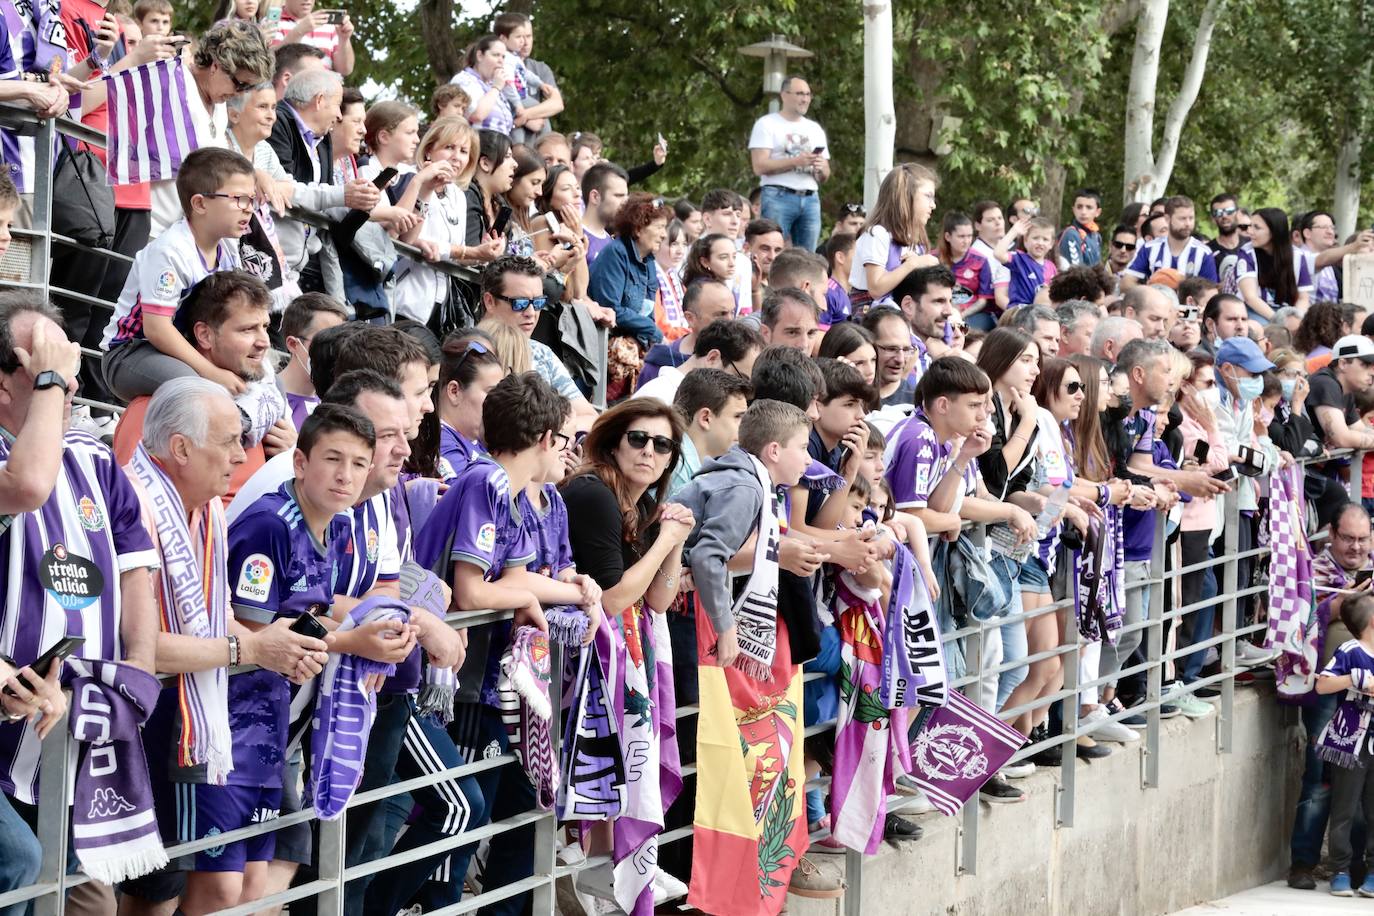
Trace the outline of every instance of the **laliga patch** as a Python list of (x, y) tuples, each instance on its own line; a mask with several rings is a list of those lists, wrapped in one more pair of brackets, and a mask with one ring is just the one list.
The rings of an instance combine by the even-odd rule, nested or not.
[(69, 552), (63, 544), (56, 544), (41, 558), (39, 573), (40, 582), (48, 593), (64, 610), (80, 610), (94, 603), (103, 591), (104, 581), (101, 569), (88, 559)]
[(273, 564), (267, 556), (260, 554), (253, 554), (245, 560), (235, 592), (236, 596), (250, 601), (263, 602), (267, 600), (274, 572)]
[(493, 523), (485, 523), (479, 530), (476, 540), (476, 544), (478, 548), (485, 552), (489, 552), (493, 550), (495, 545), (495, 527)]
[(105, 523), (103, 514), (99, 506), (88, 496), (83, 496), (79, 501), (77, 506), (82, 527), (89, 531), (97, 531), (102, 529)]
[(376, 563), (379, 553), (378, 535), (375, 529), (369, 528), (367, 533), (366, 542), (366, 555), (368, 563)]
[(162, 272), (158, 277), (155, 287), (155, 291), (160, 298), (171, 298), (178, 292), (178, 285), (176, 275), (170, 268)]

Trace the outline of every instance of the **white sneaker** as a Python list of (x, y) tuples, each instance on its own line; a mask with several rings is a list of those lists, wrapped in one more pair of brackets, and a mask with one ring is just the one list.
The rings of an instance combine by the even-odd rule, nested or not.
[(1138, 741), (1140, 737), (1139, 733), (1119, 722), (1109, 720), (1106, 707), (1099, 705), (1080, 720), (1083, 724), (1089, 724), (1093, 725), (1090, 733), (1095, 740), (1119, 743), (1128, 743)]
[(1035, 764), (1028, 761), (1024, 761), (1017, 763), (1004, 765), (998, 772), (998, 775), (1010, 779), (1022, 779), (1028, 777), (1034, 773), (1036, 769)]
[(72, 408), (71, 417), (71, 428), (84, 432), (96, 438), (107, 441), (112, 437), (118, 421), (114, 415), (93, 416), (89, 405), (77, 405)]
[(577, 873), (575, 882), (576, 890), (583, 894), (600, 899), (614, 901), (613, 882), (613, 866), (609, 862), (590, 868), (585, 868)]
[(1212, 646), (1207, 649), (1204, 661), (1204, 667), (1216, 664), (1219, 662), (1219, 652), (1217, 646)]
[(1264, 665), (1276, 659), (1280, 653), (1276, 650), (1266, 649), (1261, 648), (1245, 640), (1237, 640), (1236, 645), (1236, 656), (1237, 662), (1252, 666)]
[(653, 893), (655, 905), (660, 905), (669, 901), (686, 897), (689, 890), (688, 885), (660, 868), (655, 874), (653, 881)]

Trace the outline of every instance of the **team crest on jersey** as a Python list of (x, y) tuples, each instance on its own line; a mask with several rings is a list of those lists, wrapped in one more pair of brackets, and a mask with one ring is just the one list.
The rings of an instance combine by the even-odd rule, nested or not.
[(271, 560), (263, 554), (255, 554), (248, 557), (243, 564), (235, 593), (239, 597), (252, 601), (263, 602), (269, 597), (274, 570)]
[(175, 273), (170, 268), (162, 272), (158, 277), (155, 287), (157, 294), (161, 297), (166, 298), (170, 297), (176, 293), (178, 284)]
[(476, 544), (479, 549), (489, 552), (494, 549), (495, 543), (495, 527), (493, 523), (485, 523), (479, 530), (476, 540)]
[(379, 550), (378, 535), (375, 529), (369, 528), (367, 533), (366, 542), (366, 554), (368, 563), (373, 563), (377, 561)]
[(88, 531), (98, 531), (104, 527), (104, 516), (99, 506), (88, 496), (82, 496), (77, 505), (81, 526)]

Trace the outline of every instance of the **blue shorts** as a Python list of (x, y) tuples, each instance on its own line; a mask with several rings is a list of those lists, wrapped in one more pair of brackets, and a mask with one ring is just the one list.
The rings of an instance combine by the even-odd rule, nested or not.
[(1017, 580), (1020, 592), (1038, 594), (1050, 594), (1049, 574), (1046, 566), (1037, 555), (1032, 554), (1022, 563)]
[[(278, 787), (266, 788), (230, 785), (224, 786), (185, 783), (176, 785), (179, 841), (184, 843), (217, 835), (275, 819), (279, 816), (282, 790)], [(184, 867), (188, 870), (207, 872), (242, 872), (248, 861), (271, 861), (275, 851), (275, 831), (252, 838), (206, 849), (187, 857)]]

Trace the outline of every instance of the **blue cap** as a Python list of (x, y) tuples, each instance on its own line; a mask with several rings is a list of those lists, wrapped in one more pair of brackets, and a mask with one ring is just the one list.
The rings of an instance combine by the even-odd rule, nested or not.
[(1274, 369), (1275, 365), (1264, 356), (1257, 343), (1247, 336), (1237, 336), (1222, 341), (1216, 349), (1215, 363), (1219, 366), (1225, 364), (1234, 364), (1252, 373), (1259, 373)]

